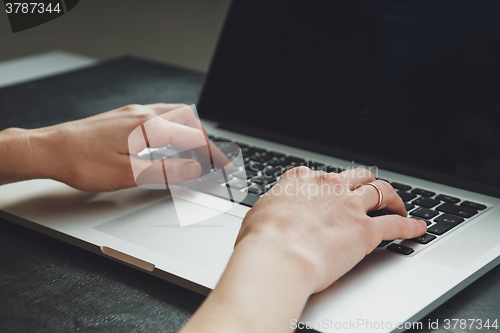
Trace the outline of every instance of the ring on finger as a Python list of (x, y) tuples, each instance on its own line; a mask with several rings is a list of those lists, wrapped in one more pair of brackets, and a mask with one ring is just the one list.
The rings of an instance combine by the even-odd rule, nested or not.
[(374, 211), (378, 210), (381, 206), (383, 201), (383, 194), (381, 189), (376, 184), (372, 183), (367, 183), (363, 185), (369, 185), (373, 187), (377, 190), (379, 198), (378, 197), (378, 201), (377, 205), (370, 211)]

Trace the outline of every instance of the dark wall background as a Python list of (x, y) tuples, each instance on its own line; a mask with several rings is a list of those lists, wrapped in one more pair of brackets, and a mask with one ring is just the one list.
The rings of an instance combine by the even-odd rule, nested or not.
[(16, 58), (53, 50), (63, 50), (101, 59), (106, 59), (126, 54), (130, 54), (169, 63), (196, 70), (206, 72), (219, 35), (230, 0), (148, 0), (144, 1), (134, 0), (81, 0), (75, 8), (61, 17), (40, 26), (14, 34), (11, 30), (6, 13), (1, 9), (0, 14), (0, 61)]

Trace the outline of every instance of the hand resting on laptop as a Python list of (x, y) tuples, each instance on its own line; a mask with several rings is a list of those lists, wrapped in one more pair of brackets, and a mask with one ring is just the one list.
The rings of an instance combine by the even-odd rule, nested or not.
[[(348, 170), (337, 174), (311, 170), (303, 165), (286, 172), (272, 189), (259, 199), (243, 220), (231, 259), (217, 286), (183, 329), (183, 333), (196, 332), (291, 332), (290, 321), (298, 318), (310, 294), (322, 291), (351, 269), (377, 246), (382, 240), (407, 239), (423, 235), (426, 230), (426, 222), (409, 218), (402, 200), (388, 183), (376, 179), (370, 171), (363, 169)], [(129, 150), (127, 139), (131, 131), (152, 118), (184, 106), (179, 104), (153, 104), (149, 105), (132, 105), (84, 119), (35, 130), (9, 129), (0, 132), (0, 151), (2, 158), (0, 169), (0, 184), (36, 178), (51, 178), (65, 183), (77, 189), (93, 191), (110, 191), (136, 186), (130, 163), (130, 155), (135, 156), (147, 146), (140, 145)], [(191, 126), (191, 118), (161, 123), (158, 133), (160, 145), (196, 146), (191, 140), (199, 140), (201, 131)], [(169, 178), (169, 182), (182, 182), (198, 177), (202, 171), (200, 165), (191, 159), (166, 159), (175, 176)], [(375, 208), (385, 209), (394, 214), (372, 217), (366, 214)], [(212, 146), (212, 157), (224, 164), (228, 163), (221, 151)]]
[[(137, 159), (136, 164), (144, 163), (144, 171), (139, 175), (140, 179), (135, 180), (132, 172), (130, 159), (147, 147), (135, 139), (135, 144), (129, 152), (128, 135), (137, 127), (159, 115), (172, 114), (175, 118), (168, 120), (160, 118), (150, 133), (151, 148), (160, 148), (170, 144), (181, 147), (188, 146), (206, 145), (206, 134), (199, 128), (199, 119), (192, 113), (170, 113), (186, 106), (182, 104), (167, 104), (159, 103), (146, 105), (129, 105), (91, 117), (44, 128), (30, 130), (11, 128), (0, 132), (0, 151), (3, 161), (0, 171), (0, 185), (16, 181), (40, 178), (54, 179), (80, 190), (91, 191), (110, 191), (133, 187), (140, 183), (165, 183), (165, 178), (154, 179), (163, 174), (163, 170), (156, 170), (164, 163), (169, 175), (169, 183), (182, 183), (198, 177), (202, 171), (201, 165), (192, 159), (170, 158), (161, 163), (151, 165), (150, 161)], [(224, 165), (230, 162), (215, 145), (211, 145), (214, 162)]]
[[(197, 332), (292, 332), (290, 323), (293, 318), (298, 319), (309, 296), (325, 289), (352, 268), (376, 247), (382, 240), (405, 239), (419, 236), (426, 232), (426, 222), (405, 217), (407, 213), (402, 200), (388, 183), (375, 179), (374, 175), (366, 169), (352, 169), (338, 174), (312, 170), (302, 166), (287, 171), (275, 186), (260, 199), (246, 215), (237, 239), (234, 252), (224, 273), (217, 286), (183, 329), (182, 333)], [(395, 214), (375, 217), (369, 217), (366, 213), (378, 205), (378, 191), (372, 186), (362, 186), (368, 183), (376, 184), (382, 191), (383, 199), (381, 207)]]

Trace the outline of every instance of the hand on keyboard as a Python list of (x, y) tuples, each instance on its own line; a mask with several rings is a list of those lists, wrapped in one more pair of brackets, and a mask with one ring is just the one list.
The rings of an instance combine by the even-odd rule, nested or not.
[[(256, 203), (246, 216), (236, 242), (236, 249), (243, 244), (266, 244), (265, 249), (278, 252), (283, 256), (293, 256), (298, 257), (303, 269), (309, 271), (311, 292), (317, 292), (324, 289), (349, 270), (380, 244), (382, 240), (405, 239), (421, 236), (426, 230), (426, 222), (406, 217), (407, 213), (402, 199), (387, 182), (375, 179), (374, 175), (366, 169), (352, 169), (338, 174), (321, 171), (313, 171), (306, 167), (300, 166), (287, 171), (274, 186), (264, 195)], [(367, 183), (376, 184), (382, 192), (383, 200), (380, 208), (393, 213), (389, 215), (371, 217), (366, 214), (378, 205), (379, 193), (373, 186), (361, 186)]]
[(0, 173), (0, 185), (11, 182), (36, 178), (48, 178), (63, 182), (77, 189), (89, 191), (112, 191), (149, 183), (158, 183), (166, 186), (165, 172), (168, 174), (168, 183), (180, 183), (188, 181), (199, 176), (202, 170), (199, 162), (189, 158), (172, 158), (164, 160), (144, 159), (139, 158), (139, 153), (146, 149), (173, 146), (182, 150), (191, 149), (200, 156), (210, 157), (216, 165), (229, 165), (229, 161), (219, 149), (211, 144), (211, 150), (207, 150), (207, 137), (195, 113), (187, 106), (180, 104), (160, 104), (131, 105), (83, 119), (44, 128), (28, 130), (12, 129), (1, 132), (0, 142), (7, 142), (2, 147), (12, 147), (16, 152), (4, 151), (4, 156), (14, 156), (13, 163), (6, 163)]

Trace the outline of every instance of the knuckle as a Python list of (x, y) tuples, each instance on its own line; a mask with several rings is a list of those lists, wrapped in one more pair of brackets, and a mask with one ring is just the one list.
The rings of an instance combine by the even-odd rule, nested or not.
[(295, 173), (294, 168), (288, 170), (284, 173), (283, 174), (280, 179), (280, 181), (285, 181), (283, 180), (289, 179), (293, 177), (292, 175)]
[(380, 179), (379, 184), (388, 192), (386, 193), (390, 193), (394, 192), (395, 194), (394, 187), (393, 189), (392, 185), (385, 181), (381, 181)]
[(320, 183), (324, 183), (332, 185), (337, 185), (342, 183), (341, 179), (338, 174), (333, 173), (333, 174), (328, 173), (324, 172), (318, 172), (316, 175), (318, 180)]
[(379, 183), (381, 184), (384, 195), (386, 195), (390, 201), (399, 202), (403, 203), (403, 201), (401, 198), (390, 184), (386, 182), (382, 181)]
[(134, 113), (134, 118), (139, 122), (144, 123), (152, 119), (156, 116), (153, 111), (151, 111), (147, 109), (141, 109), (143, 110), (138, 110), (138, 111)]
[(298, 172), (311, 172), (311, 169), (309, 167), (305, 166), (299, 166), (295, 168), (294, 169)]
[(331, 177), (326, 173), (321, 171), (316, 171), (315, 173), (318, 180), (321, 182), (329, 183), (331, 181)]
[(302, 174), (310, 171), (311, 170), (307, 167), (303, 166), (297, 166), (299, 167), (292, 168), (288, 170), (283, 174), (282, 178), (288, 179), (295, 178)]
[(357, 177), (367, 178), (371, 181), (373, 181), (375, 180), (375, 176), (374, 175), (371, 171), (364, 168), (356, 168), (355, 170), (355, 174), (359, 176)]
[(136, 110), (142, 106), (138, 104), (128, 104), (130, 105), (126, 105), (120, 108), (119, 109), (119, 110), (124, 111), (132, 111)]
[(405, 224), (403, 220), (400, 216), (396, 215), (388, 215), (388, 217), (391, 221), (392, 222), (391, 225), (394, 230), (395, 230), (397, 234), (402, 234), (404, 233), (406, 229)]
[(328, 174), (330, 182), (336, 185), (343, 184), (343, 181), (340, 175), (336, 173), (330, 173)]

